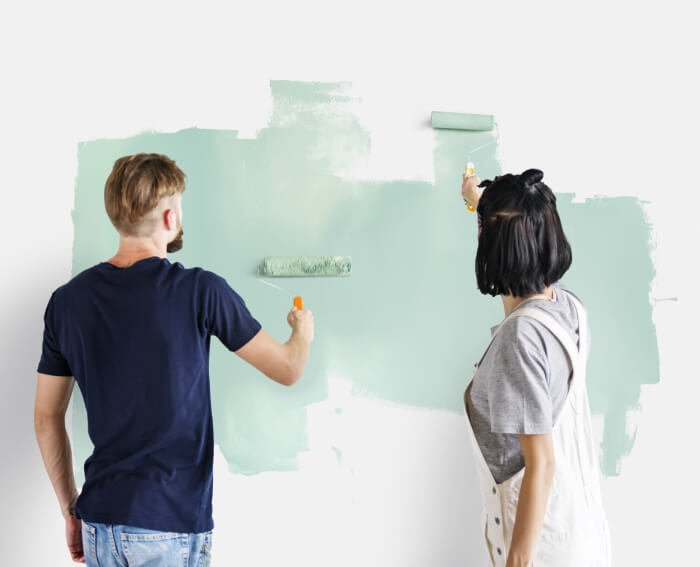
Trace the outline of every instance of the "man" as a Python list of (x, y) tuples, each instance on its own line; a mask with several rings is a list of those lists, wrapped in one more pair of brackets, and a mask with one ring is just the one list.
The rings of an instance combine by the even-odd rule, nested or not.
[[(46, 308), (43, 347), (38, 369), (35, 409), (35, 431), (40, 450), (66, 522), (66, 539), (73, 561), (102, 566), (208, 564), (213, 526), (212, 512), (213, 432), (208, 371), (210, 336), (217, 336), (226, 347), (279, 384), (290, 386), (302, 375), (315, 330), (311, 311), (294, 309), (286, 316), (292, 331), (289, 340), (281, 345), (265, 332), (247, 309), (243, 300), (220, 276), (199, 268), (186, 268), (165, 258), (182, 247), (182, 197), (186, 177), (173, 160), (159, 154), (138, 154), (117, 159), (105, 186), (105, 208), (121, 239), (114, 257), (83, 271), (53, 293)], [(89, 435), (96, 449), (85, 462), (85, 483), (79, 496), (72, 471), (71, 447), (65, 427), (65, 413), (76, 380), (85, 401)]]

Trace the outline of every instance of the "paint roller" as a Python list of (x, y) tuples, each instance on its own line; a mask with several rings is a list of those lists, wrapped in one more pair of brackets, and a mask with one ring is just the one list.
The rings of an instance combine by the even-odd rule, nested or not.
[(347, 276), (351, 273), (351, 258), (347, 256), (269, 256), (264, 258), (261, 268), (262, 275), (270, 277), (304, 277)]
[[(350, 275), (352, 266), (351, 257), (347, 256), (269, 256), (264, 258), (259, 270), (261, 275), (269, 277), (345, 277)], [(303, 309), (303, 297), (295, 296), (293, 300), (294, 307), (299, 310)]]
[(494, 125), (494, 119), (493, 115), (472, 114), (463, 113), (445, 112), (432, 111), (431, 116), (431, 124), (434, 129), (445, 129), (475, 131), (489, 131), (493, 129)]
[[(474, 131), (489, 131), (493, 129), (495, 123), (493, 115), (472, 114), (464, 113), (445, 112), (433, 111), (431, 114), (431, 124), (434, 129), (444, 129)], [(475, 175), (475, 166), (470, 160), (465, 167), (463, 177)], [(469, 203), (465, 201), (466, 207), (469, 212), (474, 212), (476, 209)]]

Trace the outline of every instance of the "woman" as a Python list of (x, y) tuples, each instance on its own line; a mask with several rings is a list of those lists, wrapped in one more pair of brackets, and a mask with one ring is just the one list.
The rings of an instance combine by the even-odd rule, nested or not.
[(593, 441), (585, 382), (588, 335), (585, 310), (576, 296), (557, 283), (571, 265), (571, 250), (562, 228), (553, 192), (542, 182), (543, 172), (531, 168), (520, 175), (507, 174), (480, 185), (477, 176), (464, 177), (461, 196), (478, 212), (477, 284), (482, 293), (502, 297), (506, 319), (492, 332), (492, 338), (465, 392), (465, 409), (476, 458), (485, 510), (485, 537), (491, 565), (511, 567), (606, 567), (610, 565), (608, 528), (601, 500), (597, 453)]

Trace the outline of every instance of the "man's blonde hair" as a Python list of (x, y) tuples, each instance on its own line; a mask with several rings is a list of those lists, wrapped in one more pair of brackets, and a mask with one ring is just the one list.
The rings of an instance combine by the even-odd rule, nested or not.
[(129, 236), (145, 236), (151, 234), (157, 223), (156, 208), (161, 199), (183, 193), (185, 186), (185, 175), (172, 159), (164, 155), (152, 153), (141, 153), (122, 157), (115, 162), (111, 173), (106, 181), (104, 193), (105, 207), (111, 222), (120, 233)]

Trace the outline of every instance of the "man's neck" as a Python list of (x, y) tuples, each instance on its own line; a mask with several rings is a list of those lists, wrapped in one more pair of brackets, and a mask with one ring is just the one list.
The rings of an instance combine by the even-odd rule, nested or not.
[(113, 257), (106, 261), (109, 263), (119, 267), (127, 267), (141, 260), (151, 257), (155, 257), (166, 258), (166, 243), (160, 245), (151, 238), (145, 238), (127, 237), (121, 236), (118, 250)]

